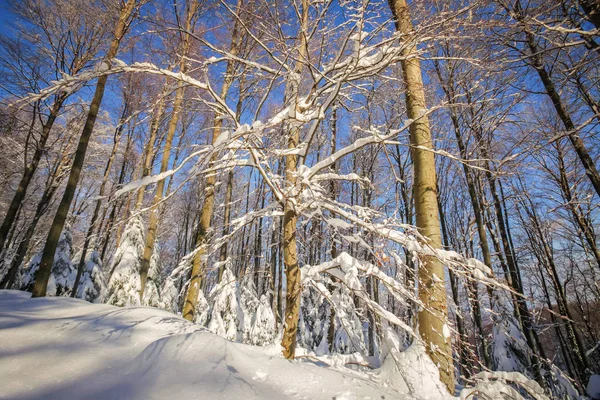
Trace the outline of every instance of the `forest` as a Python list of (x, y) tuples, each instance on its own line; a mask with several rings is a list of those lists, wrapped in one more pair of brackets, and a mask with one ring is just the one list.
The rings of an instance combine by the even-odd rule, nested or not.
[[(222, 374), (210, 378), (228, 387), (232, 373), (248, 370), (255, 398), (275, 398), (532, 399), (600, 399), (600, 92), (600, 0), (0, 0), (0, 354), (14, 354), (12, 362), (0, 355), (0, 393), (7, 389), (8, 398), (195, 398), (250, 398), (245, 390), (217, 393), (188, 383), (216, 372), (200, 368), (221, 350), (238, 355)], [(71, 338), (93, 347), (93, 334), (128, 349), (126, 375), (163, 388), (150, 395), (131, 388), (103, 386), (108, 377), (92, 379), (96, 392), (40, 387), (36, 395), (20, 393), (20, 382), (38, 378), (46, 351), (66, 363)], [(71, 337), (55, 324), (46, 325), (59, 336), (43, 338), (41, 325), (53, 319), (74, 323)], [(316, 378), (322, 371), (337, 389), (299, 382), (310, 369)], [(196, 341), (180, 360), (175, 342), (183, 335)], [(277, 367), (299, 376), (293, 395), (286, 377), (275, 378)], [(102, 374), (115, 373), (118, 361), (94, 360)], [(183, 372), (178, 375), (156, 366), (171, 356)], [(111, 332), (136, 333), (144, 340), (121, 343)], [(133, 360), (156, 370), (157, 382), (142, 375)], [(35, 362), (21, 353), (41, 349)], [(55, 377), (74, 380), (74, 375), (56, 370)], [(241, 361), (240, 354), (254, 354), (255, 362)], [(169, 353), (151, 363), (147, 354)]]

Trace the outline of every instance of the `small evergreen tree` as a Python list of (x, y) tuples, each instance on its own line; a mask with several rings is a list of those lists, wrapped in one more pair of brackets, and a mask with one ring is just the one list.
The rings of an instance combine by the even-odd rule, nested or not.
[(261, 346), (271, 344), (276, 336), (276, 321), (268, 300), (266, 295), (262, 295), (260, 299), (259, 304), (252, 318), (251, 327), (249, 334), (249, 344)]
[(238, 283), (229, 268), (225, 268), (221, 281), (214, 287), (209, 296), (211, 307), (210, 320), (208, 324), (208, 329), (217, 334), (231, 341), (240, 341), (242, 338), (242, 329), (244, 322), (244, 314), (239, 302), (240, 294)]
[(356, 310), (354, 302), (344, 285), (340, 285), (333, 293), (332, 299), (335, 311), (335, 322), (336, 322), (333, 348), (335, 352), (346, 354), (357, 352), (363, 354), (367, 354), (367, 350), (365, 344), (365, 338), (363, 332), (363, 325)]
[(321, 294), (311, 286), (306, 286), (302, 292), (299, 327), (297, 340), (299, 345), (307, 349), (317, 351), (321, 354), (327, 353), (329, 346), (327, 342), (327, 336), (329, 325), (329, 319), (330, 306)]
[[(93, 251), (87, 254), (85, 266), (77, 292), (77, 297), (93, 303), (99, 303), (103, 302), (106, 291), (106, 285), (102, 271), (102, 262), (97, 251)], [(75, 255), (73, 265), (77, 265), (80, 257)]]
[(240, 305), (244, 317), (239, 328), (242, 332), (242, 341), (245, 343), (251, 343), (251, 331), (254, 317), (256, 313), (260, 303), (258, 298), (254, 280), (251, 275), (246, 275), (242, 278)]
[(123, 234), (122, 240), (115, 254), (110, 270), (114, 271), (110, 279), (107, 297), (107, 304), (119, 306), (136, 306), (140, 305), (140, 280), (139, 276), (140, 264), (140, 257), (143, 250), (144, 242), (143, 236), (144, 228), (143, 223), (140, 216), (134, 216), (128, 223)]
[[(75, 268), (71, 262), (72, 254), (72, 238), (70, 226), (67, 224), (60, 237), (55, 254), (50, 276), (48, 281), (47, 292), (47, 296), (70, 296), (76, 274)], [(27, 269), (25, 270), (21, 279), (21, 290), (32, 291), (35, 280), (35, 274), (39, 268), (42, 256), (41, 252), (32, 258)]]

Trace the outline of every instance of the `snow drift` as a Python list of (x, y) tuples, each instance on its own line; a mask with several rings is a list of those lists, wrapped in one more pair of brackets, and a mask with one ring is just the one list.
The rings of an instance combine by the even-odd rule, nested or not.
[(167, 312), (147, 307), (118, 308), (113, 306), (92, 304), (81, 300), (66, 298), (47, 298), (29, 299), (30, 293), (0, 290), (0, 398), (25, 400), (30, 399), (243, 399), (406, 399), (419, 398), (404, 395), (357, 374), (325, 368), (309, 363), (282, 359), (278, 346), (263, 348), (231, 342)]

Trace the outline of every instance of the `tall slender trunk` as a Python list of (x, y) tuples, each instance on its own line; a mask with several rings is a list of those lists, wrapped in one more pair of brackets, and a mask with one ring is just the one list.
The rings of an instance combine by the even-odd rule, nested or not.
[[(233, 184), (233, 170), (230, 170), (227, 177), (226, 191), (225, 196), (225, 201), (224, 218), (222, 230), (222, 236), (225, 237), (229, 232), (229, 228), (231, 213), (231, 207)], [(224, 242), (220, 249), (219, 260), (221, 263), (218, 273), (218, 282), (221, 281), (225, 266), (225, 262), (227, 258), (227, 242)]]
[[(61, 93), (56, 98), (45, 123), (43, 124), (40, 137), (31, 160), (25, 167), (24, 171), (18, 186), (12, 199), (0, 229), (0, 254), (4, 248), (9, 233), (16, 219), (17, 214), (25, 197), (27, 190), (36, 171), (43, 154), (46, 152), (46, 145), (50, 132), (55, 121), (58, 116), (64, 102), (68, 98), (67, 94)], [(33, 131), (33, 125), (36, 119), (34, 110), (30, 132)]]
[(531, 64), (538, 74), (542, 82), (547, 94), (550, 98), (554, 107), (566, 130), (567, 137), (573, 146), (596, 193), (600, 196), (600, 177), (594, 161), (578, 133), (568, 111), (565, 107), (556, 87), (549, 73), (544, 65), (541, 52), (536, 43), (534, 35), (527, 25), (519, 0), (515, 4), (516, 18), (522, 24), (528, 48), (531, 54)]
[(102, 198), (104, 197), (107, 184), (110, 175), (110, 171), (118, 150), (120, 140), (124, 127), (125, 120), (127, 116), (129, 106), (126, 102), (114, 136), (114, 141), (111, 153), (106, 163), (104, 172), (98, 195), (92, 216), (86, 235), (81, 253), (81, 256), (77, 268), (77, 273), (71, 293), (71, 297), (76, 297), (81, 277), (84, 272), (86, 258), (89, 247), (97, 222), (98, 217), (100, 213), (102, 202)]
[(17, 274), (19, 268), (22, 264), (31, 240), (35, 232), (38, 223), (41, 218), (49, 208), (53, 197), (66, 174), (64, 170), (67, 165), (72, 142), (72, 136), (64, 148), (60, 157), (55, 164), (47, 180), (46, 186), (41, 198), (38, 202), (34, 216), (23, 238), (21, 238), (17, 251), (11, 263), (7, 273), (0, 284), (0, 289), (9, 289), (13, 287)]
[[(474, 174), (469, 169), (467, 165), (463, 162), (462, 166), (474, 215), (479, 238), (479, 242), (483, 257), (484, 264), (492, 270), (493, 266), (491, 256), (484, 220), (483, 219), (484, 215), (476, 188), (475, 179)], [(451, 78), (448, 79), (449, 82), (443, 82), (443, 77), (437, 60), (435, 64), (438, 77), (443, 84), (442, 86), (448, 102), (451, 104), (450, 115), (461, 157), (465, 160), (468, 158), (467, 150), (463, 139), (458, 117), (453, 103), (455, 98), (453, 83)], [(485, 366), (491, 368), (491, 360), (487, 350), (487, 342), (482, 328), (481, 315), (479, 308), (478, 300), (475, 300), (474, 312), (481, 342), (480, 351), (483, 357)], [(492, 291), (488, 286), (488, 292), (493, 310), (494, 298)], [(473, 287), (474, 291), (476, 291), (477, 287)]]
[(566, 171), (563, 152), (558, 143), (556, 144), (559, 174), (558, 177), (555, 177), (566, 201), (566, 206), (569, 210), (577, 227), (579, 228), (580, 232), (593, 255), (597, 266), (600, 270), (600, 250), (596, 242), (596, 236), (593, 225), (583, 213), (580, 206), (571, 189)]
[[(199, 292), (202, 287), (202, 282), (203, 274), (206, 269), (206, 263), (208, 235), (211, 226), (211, 222), (214, 209), (214, 202), (216, 178), (216, 173), (212, 173), (206, 178), (205, 185), (205, 196), (200, 218), (198, 233), (196, 239), (196, 253), (193, 259), (191, 278), (187, 293), (182, 315), (186, 319), (193, 321)], [(224, 79), (220, 94), (221, 99), (225, 99), (234, 80), (234, 70), (235, 64), (228, 59)], [(239, 21), (236, 17), (232, 34), (232, 38), (230, 52), (234, 56), (238, 54), (240, 43)], [(223, 119), (223, 114), (216, 111), (213, 126), (212, 143), (215, 143), (221, 134)], [(236, 8), (237, 12), (241, 11), (243, 4), (243, 0), (238, 0)], [(217, 159), (217, 153), (211, 157), (211, 166)]]
[[(102, 246), (101, 247), (100, 258), (103, 263), (105, 262), (105, 258), (113, 228), (117, 213), (121, 209), (123, 205), (122, 201), (119, 202), (113, 201), (110, 213), (104, 231)], [(117, 181), (117, 185), (122, 185), (125, 180), (128, 155), (131, 149), (132, 143), (133, 142), (131, 132), (130, 132), (128, 136), (123, 159)], [(99, 230), (98, 234), (100, 237), (101, 233)]]
[[(83, 165), (90, 137), (92, 133), (101, 102), (103, 97), (108, 75), (101, 75), (97, 81), (96, 88), (79, 142), (66, 187), (46, 241), (39, 268), (35, 275), (35, 282), (33, 290), (33, 297), (45, 297), (54, 257), (58, 243), (71, 203), (73, 199)], [(122, 7), (111, 45), (103, 61), (110, 66), (113, 58), (117, 55), (120, 42), (127, 29), (137, 0), (129, 0)]]
[[(437, 183), (434, 154), (430, 150), (433, 146), (427, 113), (422, 75), (419, 59), (414, 57), (417, 51), (415, 44), (410, 44), (401, 51), (407, 58), (401, 62), (406, 92), (407, 114), (414, 121), (410, 127), (410, 141), (414, 167), (414, 190), (416, 217), (416, 224), (422, 235), (429, 239), (429, 244), (435, 248), (441, 248), (441, 237), (436, 187)], [(443, 335), (448, 318), (445, 289), (443, 281), (444, 267), (436, 257), (427, 256), (422, 259), (422, 264), (419, 270), (419, 298), (425, 306), (418, 314), (419, 332), (426, 345), (427, 352), (439, 369), (441, 381), (445, 384), (450, 393), (454, 393), (454, 371), (450, 338)], [(413, 28), (406, 0), (390, 0), (390, 5), (395, 21), (397, 30), (409, 41), (413, 40)]]
[(480, 144), (479, 149), (481, 155), (484, 160), (485, 174), (491, 194), (500, 237), (500, 240), (504, 254), (509, 278), (508, 282), (518, 294), (514, 297), (517, 307), (517, 315), (527, 343), (533, 354), (531, 362), (536, 381), (541, 385), (545, 384), (543, 379), (540, 362), (538, 357), (542, 355), (543, 351), (539, 345), (539, 339), (536, 331), (533, 325), (533, 320), (524, 293), (520, 269), (516, 259), (510, 236), (509, 226), (508, 221), (505, 217), (504, 203), (498, 193), (498, 187), (500, 183), (493, 174), (493, 169), (491, 163), (486, 160), (491, 160), (482, 132), (475, 128), (473, 132), (477, 140)]
[[(283, 356), (289, 359), (293, 359), (295, 354), (301, 295), (301, 278), (298, 263), (296, 233), (298, 216), (294, 204), (297, 194), (297, 179), (296, 175), (298, 158), (294, 153), (285, 156), (285, 176), (287, 192), (285, 197), (283, 223), (284, 234), (283, 239), (283, 248), (286, 277), (286, 305), (284, 321), (284, 330), (281, 344), (283, 348)], [(290, 95), (290, 116), (293, 121), (297, 111), (298, 95), (301, 76), (304, 69), (305, 60), (308, 53), (307, 40), (309, 5), (309, 0), (302, 0), (301, 24), (299, 34), (300, 39), (299, 48), (299, 56), (294, 69), (294, 76), (291, 80)], [(298, 126), (290, 126), (288, 134), (288, 149), (294, 149), (300, 144), (300, 130)]]
[[(456, 325), (459, 335), (459, 339), (457, 344), (460, 364), (460, 369), (463, 373), (464, 376), (467, 380), (472, 374), (471, 363), (468, 356), (468, 350), (469, 342), (465, 327), (463, 316), (460, 309), (460, 301), (458, 285), (458, 279), (452, 270), (449, 268), (449, 276), (451, 287), (452, 296), (456, 309), (455, 313), (456, 321)], [(449, 236), (446, 223), (445, 213), (443, 205), (439, 201), (439, 212), (443, 243), (446, 248), (450, 248), (449, 240)]]
[(577, 329), (576, 329), (565, 291), (558, 274), (551, 246), (548, 242), (547, 238), (543, 231), (541, 224), (534, 206), (528, 196), (525, 196), (530, 206), (526, 208), (530, 224), (535, 231), (539, 241), (539, 246), (544, 257), (544, 264), (553, 284), (559, 312), (564, 319), (564, 324), (569, 342), (576, 372), (582, 386), (586, 383), (589, 377), (589, 363), (582, 340)]
[[(264, 218), (260, 217), (257, 227), (256, 234), (254, 257), (254, 273), (255, 287), (258, 298), (263, 293), (262, 288), (262, 283), (264, 279), (263, 273), (261, 268), (262, 248), (262, 233), (263, 219)], [(259, 195), (261, 198), (261, 206), (260, 210), (264, 208), (265, 200), (265, 196), (263, 184), (259, 185)]]
[(279, 222), (279, 218), (274, 216), (273, 221), (270, 243), (270, 272), (269, 281), (270, 301), (270, 305), (272, 310), (276, 317), (276, 323), (281, 318), (277, 314), (275, 285), (276, 283), (278, 262), (277, 251), (279, 245), (277, 242), (277, 234)]
[[(144, 148), (142, 161), (141, 178), (148, 176), (151, 174), (153, 159), (156, 151), (154, 148), (161, 120), (164, 113), (166, 90), (167, 86), (165, 83), (165, 89), (162, 94), (155, 111), (154, 111), (150, 127), (150, 134)], [(142, 185), (137, 191), (135, 209), (138, 210), (141, 206), (143, 202), (146, 186)]]
[[(140, 299), (142, 301), (150, 266), (150, 262), (155, 246), (160, 213), (158, 207), (162, 200), (166, 179), (161, 179), (156, 183), (155, 193), (149, 217), (148, 228), (146, 233), (144, 250), (141, 258), (140, 277)], [(179, 81), (174, 101), (172, 115), (169, 124), (161, 161), (160, 173), (165, 173), (168, 169), (173, 141), (178, 124), (180, 114), (182, 109), (185, 92), (185, 84)], [(186, 58), (190, 47), (190, 41), (191, 37), (189, 33), (193, 31), (193, 26), (198, 7), (200, 2), (192, 1), (188, 4), (181, 47), (180, 73), (184, 75), (187, 71), (188, 62)]]

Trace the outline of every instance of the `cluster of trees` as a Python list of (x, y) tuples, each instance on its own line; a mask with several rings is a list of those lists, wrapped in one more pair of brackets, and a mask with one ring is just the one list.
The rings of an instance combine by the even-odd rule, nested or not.
[(348, 355), (347, 362), (368, 368), (381, 365), (389, 347), (422, 343), (449, 389), (494, 370), (522, 372), (559, 397), (583, 390), (590, 376), (600, 370), (600, 328), (597, 310), (600, 298), (600, 250), (597, 239), (600, 174), (597, 166), (600, 113), (600, 6), (593, 0), (483, 0), (424, 2), (357, 0), (185, 0), (23, 0), (8, 3), (15, 22), (0, 36), (1, 102), (0, 287), (31, 290), (34, 296), (64, 295), (117, 305), (152, 305), (175, 312), (228, 338), (255, 344), (273, 343), (279, 333), (285, 356), (293, 359), (299, 346), (305, 356)]

